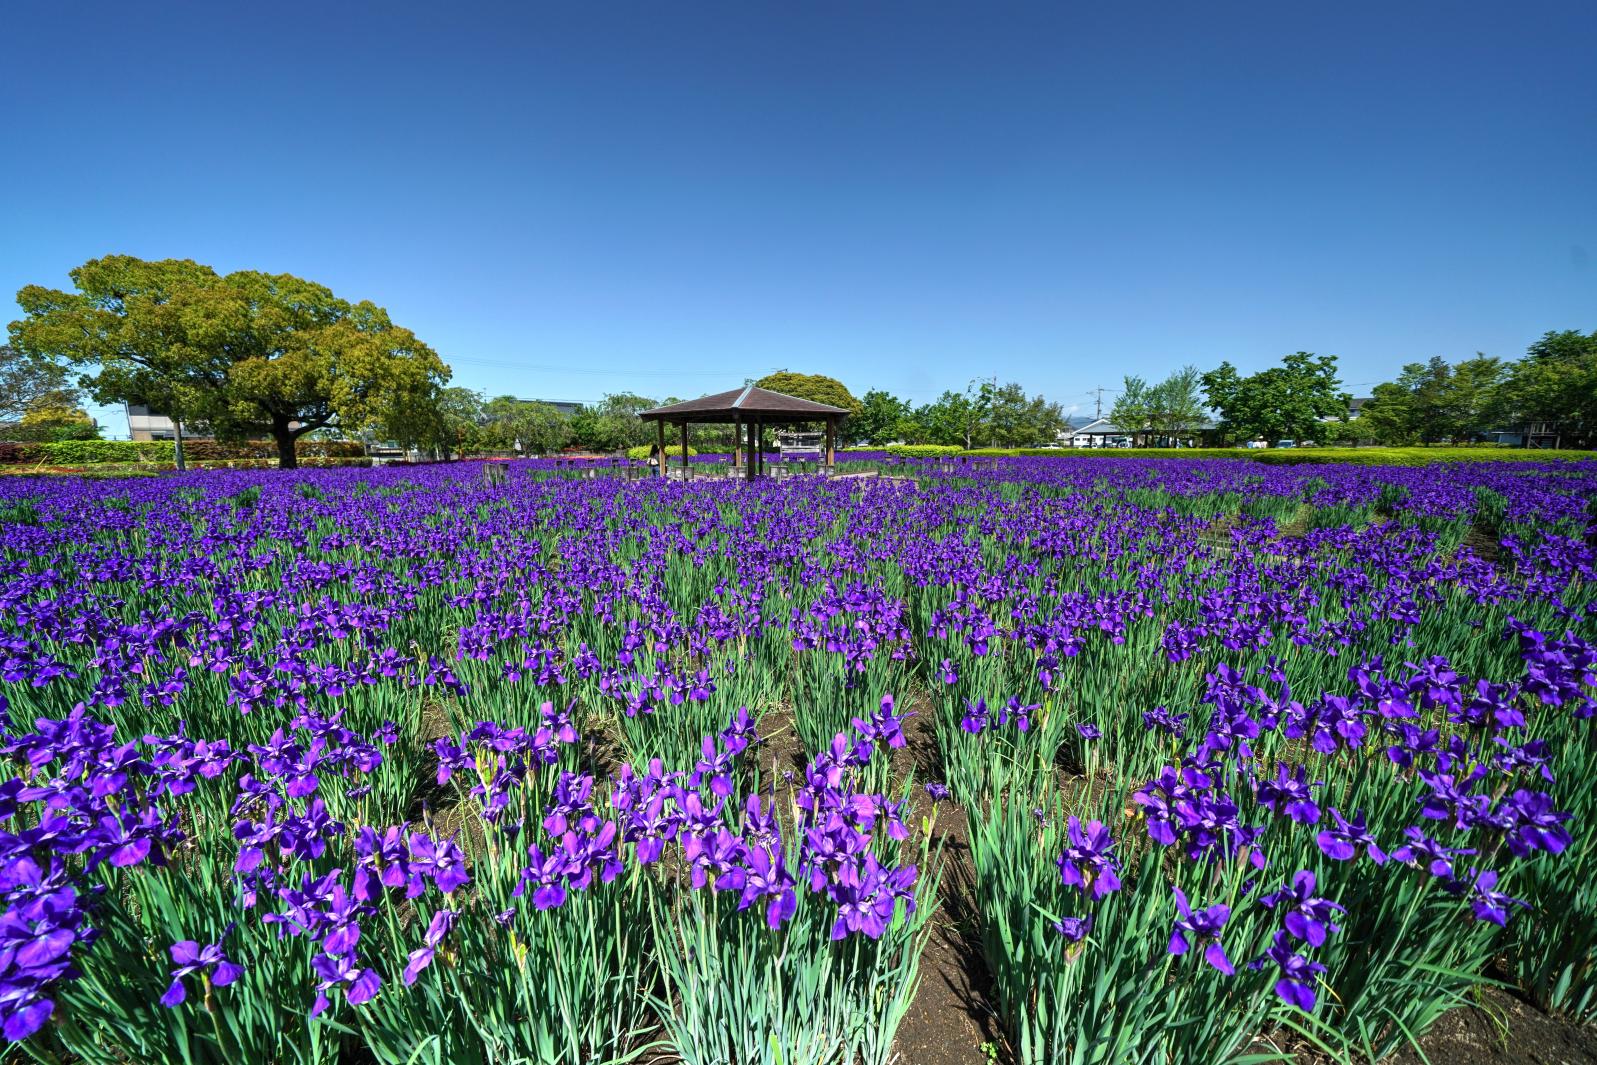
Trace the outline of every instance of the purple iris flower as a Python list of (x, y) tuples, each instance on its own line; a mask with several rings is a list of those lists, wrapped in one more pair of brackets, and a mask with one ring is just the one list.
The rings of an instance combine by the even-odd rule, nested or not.
[(980, 734), (988, 728), (990, 721), (990, 713), (984, 699), (979, 697), (973, 702), (967, 700), (966, 711), (961, 720), (960, 725), (961, 729), (970, 734)]
[(409, 953), (407, 963), (402, 974), (402, 980), (406, 986), (412, 985), (418, 977), (430, 964), (443, 940), (453, 928), (458, 917), (457, 911), (441, 910), (434, 914), (424, 935), (424, 946)]
[(871, 939), (879, 939), (892, 921), (897, 900), (905, 899), (906, 912), (913, 912), (915, 905), (912, 891), (916, 876), (916, 867), (908, 866), (890, 870), (884, 869), (872, 854), (867, 854), (863, 863), (848, 863), (841, 867), (828, 893), (839, 906), (839, 915), (832, 929), (831, 938), (838, 941), (851, 933), (861, 933)]
[(318, 1016), (331, 1004), (326, 992), (336, 987), (344, 987), (350, 1005), (361, 1005), (373, 998), (381, 990), (382, 978), (374, 968), (362, 968), (355, 951), (340, 955), (317, 954), (312, 960), (312, 967), (320, 980), (316, 987), (317, 995), (309, 1016)]
[(895, 713), (894, 697), (890, 694), (883, 696), (878, 710), (873, 712), (868, 721), (857, 717), (852, 720), (853, 727), (864, 737), (872, 742), (884, 744), (891, 749), (902, 749), (907, 742), (902, 730), (902, 724), (911, 714), (899, 716)]
[(1468, 889), (1472, 908), (1477, 920), (1505, 927), (1511, 912), (1510, 906), (1528, 907), (1527, 903), (1496, 890), (1499, 874), (1492, 870), (1478, 871), (1472, 868), (1469, 874), (1474, 878)]
[(1366, 849), (1371, 860), (1378, 865), (1386, 863), (1387, 856), (1367, 830), (1364, 810), (1360, 810), (1351, 822), (1344, 818), (1337, 809), (1331, 808), (1329, 812), (1336, 826), (1322, 830), (1316, 838), (1322, 852), (1334, 860), (1343, 861), (1353, 859), (1361, 846)]
[(1067, 844), (1056, 861), (1064, 884), (1090, 893), (1095, 901), (1121, 888), (1113, 853), (1114, 844), (1107, 827), (1101, 822), (1093, 820), (1084, 829), (1078, 817), (1071, 815), (1067, 825)]
[(1093, 915), (1089, 914), (1084, 917), (1078, 917), (1068, 916), (1052, 922), (1051, 926), (1054, 931), (1070, 943), (1078, 943), (1090, 934), (1093, 924)]
[(1179, 887), (1173, 889), (1179, 915), (1174, 924), (1168, 948), (1170, 955), (1185, 955), (1194, 945), (1207, 943), (1203, 954), (1207, 963), (1225, 975), (1234, 975), (1235, 970), (1219, 939), (1220, 933), (1230, 916), (1230, 908), (1223, 904), (1216, 904), (1200, 910), (1193, 910), (1186, 896)]
[(746, 865), (741, 887), (742, 893), (738, 907), (741, 912), (761, 898), (767, 899), (766, 922), (772, 930), (779, 928), (783, 921), (790, 919), (796, 911), (795, 878), (786, 870), (781, 855), (763, 847), (747, 848), (745, 855)]
[(1285, 932), (1278, 931), (1271, 946), (1262, 957), (1248, 964), (1251, 969), (1261, 968), (1267, 961), (1274, 961), (1281, 973), (1273, 989), (1284, 1002), (1306, 1012), (1312, 1012), (1316, 1002), (1315, 986), (1318, 974), (1325, 972), (1326, 967), (1295, 952)]
[(925, 791), (929, 798), (935, 803), (949, 800), (951, 795), (950, 790), (944, 783), (930, 781), (925, 784)]
[(1299, 824), (1314, 824), (1320, 819), (1320, 809), (1313, 798), (1312, 789), (1323, 786), (1323, 782), (1308, 782), (1306, 768), (1299, 766), (1292, 771), (1285, 765), (1279, 765), (1275, 780), (1263, 780), (1256, 783), (1255, 792), (1257, 800), (1262, 806)]
[(1024, 733), (1029, 730), (1031, 722), (1031, 713), (1040, 709), (1040, 704), (1022, 704), (1018, 696), (1011, 696), (999, 714), (999, 724), (1007, 725), (1013, 723), (1017, 731)]
[(529, 884), (536, 885), (533, 891), (533, 903), (535, 908), (541, 911), (560, 907), (567, 898), (566, 879), (569, 869), (568, 858), (560, 849), (554, 849), (546, 856), (538, 846), (529, 847), (529, 865), (522, 869), (519, 881), (512, 894), (519, 897)]
[(470, 879), (464, 853), (452, 839), (439, 841), (424, 833), (413, 832), (408, 836), (410, 877), (407, 897), (416, 898), (421, 892), (421, 878), (430, 877), (443, 894), (450, 894), (469, 883)]
[(172, 970), (172, 981), (160, 1000), (163, 1006), (172, 1008), (186, 1001), (186, 991), (181, 978), (209, 969), (208, 981), (212, 986), (222, 987), (231, 984), (243, 974), (243, 968), (225, 958), (220, 942), (203, 946), (192, 940), (184, 940), (173, 944), (168, 951), (176, 967)]
[(1345, 908), (1331, 900), (1315, 896), (1316, 877), (1310, 870), (1301, 870), (1294, 874), (1292, 883), (1260, 899), (1260, 903), (1267, 908), (1281, 906), (1286, 909), (1284, 924), (1287, 932), (1314, 947), (1322, 946), (1327, 936), (1340, 930), (1333, 920), (1335, 914), (1345, 912)]
[(1427, 836), (1419, 826), (1409, 826), (1403, 830), (1407, 841), (1392, 852), (1392, 858), (1404, 864), (1426, 868), (1432, 877), (1449, 878), (1454, 876), (1453, 857), (1476, 854), (1475, 850), (1450, 848)]

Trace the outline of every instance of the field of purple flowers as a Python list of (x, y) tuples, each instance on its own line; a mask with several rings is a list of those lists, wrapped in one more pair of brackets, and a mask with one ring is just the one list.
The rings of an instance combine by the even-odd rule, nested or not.
[[(0, 702), (7, 767), (0, 788), (0, 1020), (12, 1059), (57, 1062), (507, 1063), (683, 1062), (689, 1065), (884, 1065), (917, 988), (921, 956), (951, 859), (933, 829), (950, 802), (968, 818), (969, 850), (959, 859), (1006, 1060), (1031, 1063), (1381, 1061), (1492, 980), (1576, 1021), (1597, 1018), (1597, 463), (1450, 465), (1411, 469), (1098, 458), (1001, 460), (998, 470), (898, 479), (668, 482), (580, 479), (528, 461), (488, 484), (476, 464), (370, 470), (207, 472), (128, 483), (16, 478), (0, 483)], [(923, 758), (905, 750), (909, 727), (932, 740)]]

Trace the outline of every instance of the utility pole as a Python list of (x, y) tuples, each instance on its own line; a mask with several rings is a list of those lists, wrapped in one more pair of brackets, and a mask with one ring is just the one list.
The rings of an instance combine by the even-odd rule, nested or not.
[(1102, 398), (1105, 388), (1101, 386), (1096, 389), (1095, 421), (1102, 418)]

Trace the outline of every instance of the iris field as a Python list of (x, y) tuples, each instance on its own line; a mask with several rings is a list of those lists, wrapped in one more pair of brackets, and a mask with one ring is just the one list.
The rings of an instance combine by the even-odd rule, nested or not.
[[(14, 478), (0, 483), (4, 783), (0, 783), (0, 1009), (6, 1060), (51, 1062), (528, 1063), (683, 1062), (694, 1065), (890, 1062), (941, 896), (956, 885), (967, 901), (1004, 1040), (999, 1058), (1030, 1064), (1381, 1061), (1491, 982), (1576, 1021), (1597, 1018), (1597, 462), (1488, 463), (1398, 469), (1176, 460), (1013, 458), (991, 471), (897, 479), (671, 483), (574, 478), (529, 461), (489, 485), (476, 465), (294, 472), (211, 471), (130, 483)], [(968, 820), (968, 851), (944, 847), (936, 822), (956, 805)]]

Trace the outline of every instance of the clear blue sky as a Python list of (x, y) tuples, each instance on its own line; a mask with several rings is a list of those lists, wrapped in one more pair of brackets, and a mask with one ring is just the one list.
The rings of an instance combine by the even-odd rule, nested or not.
[(460, 383), (490, 392), (586, 401), (619, 389), (693, 397), (778, 367), (837, 375), (857, 393), (880, 386), (919, 401), (992, 373), (1091, 413), (1090, 389), (1192, 363), (1259, 368), (1296, 349), (1338, 354), (1354, 392), (1428, 356), (1515, 355), (1547, 328), (1597, 328), (1597, 3), (1174, 4), (694, 3), (437, 4), (63, 4), (10, 2), (3, 17), (0, 291), (32, 282), (65, 285), (71, 266), (109, 252), (296, 273), (381, 304), (441, 352)]

